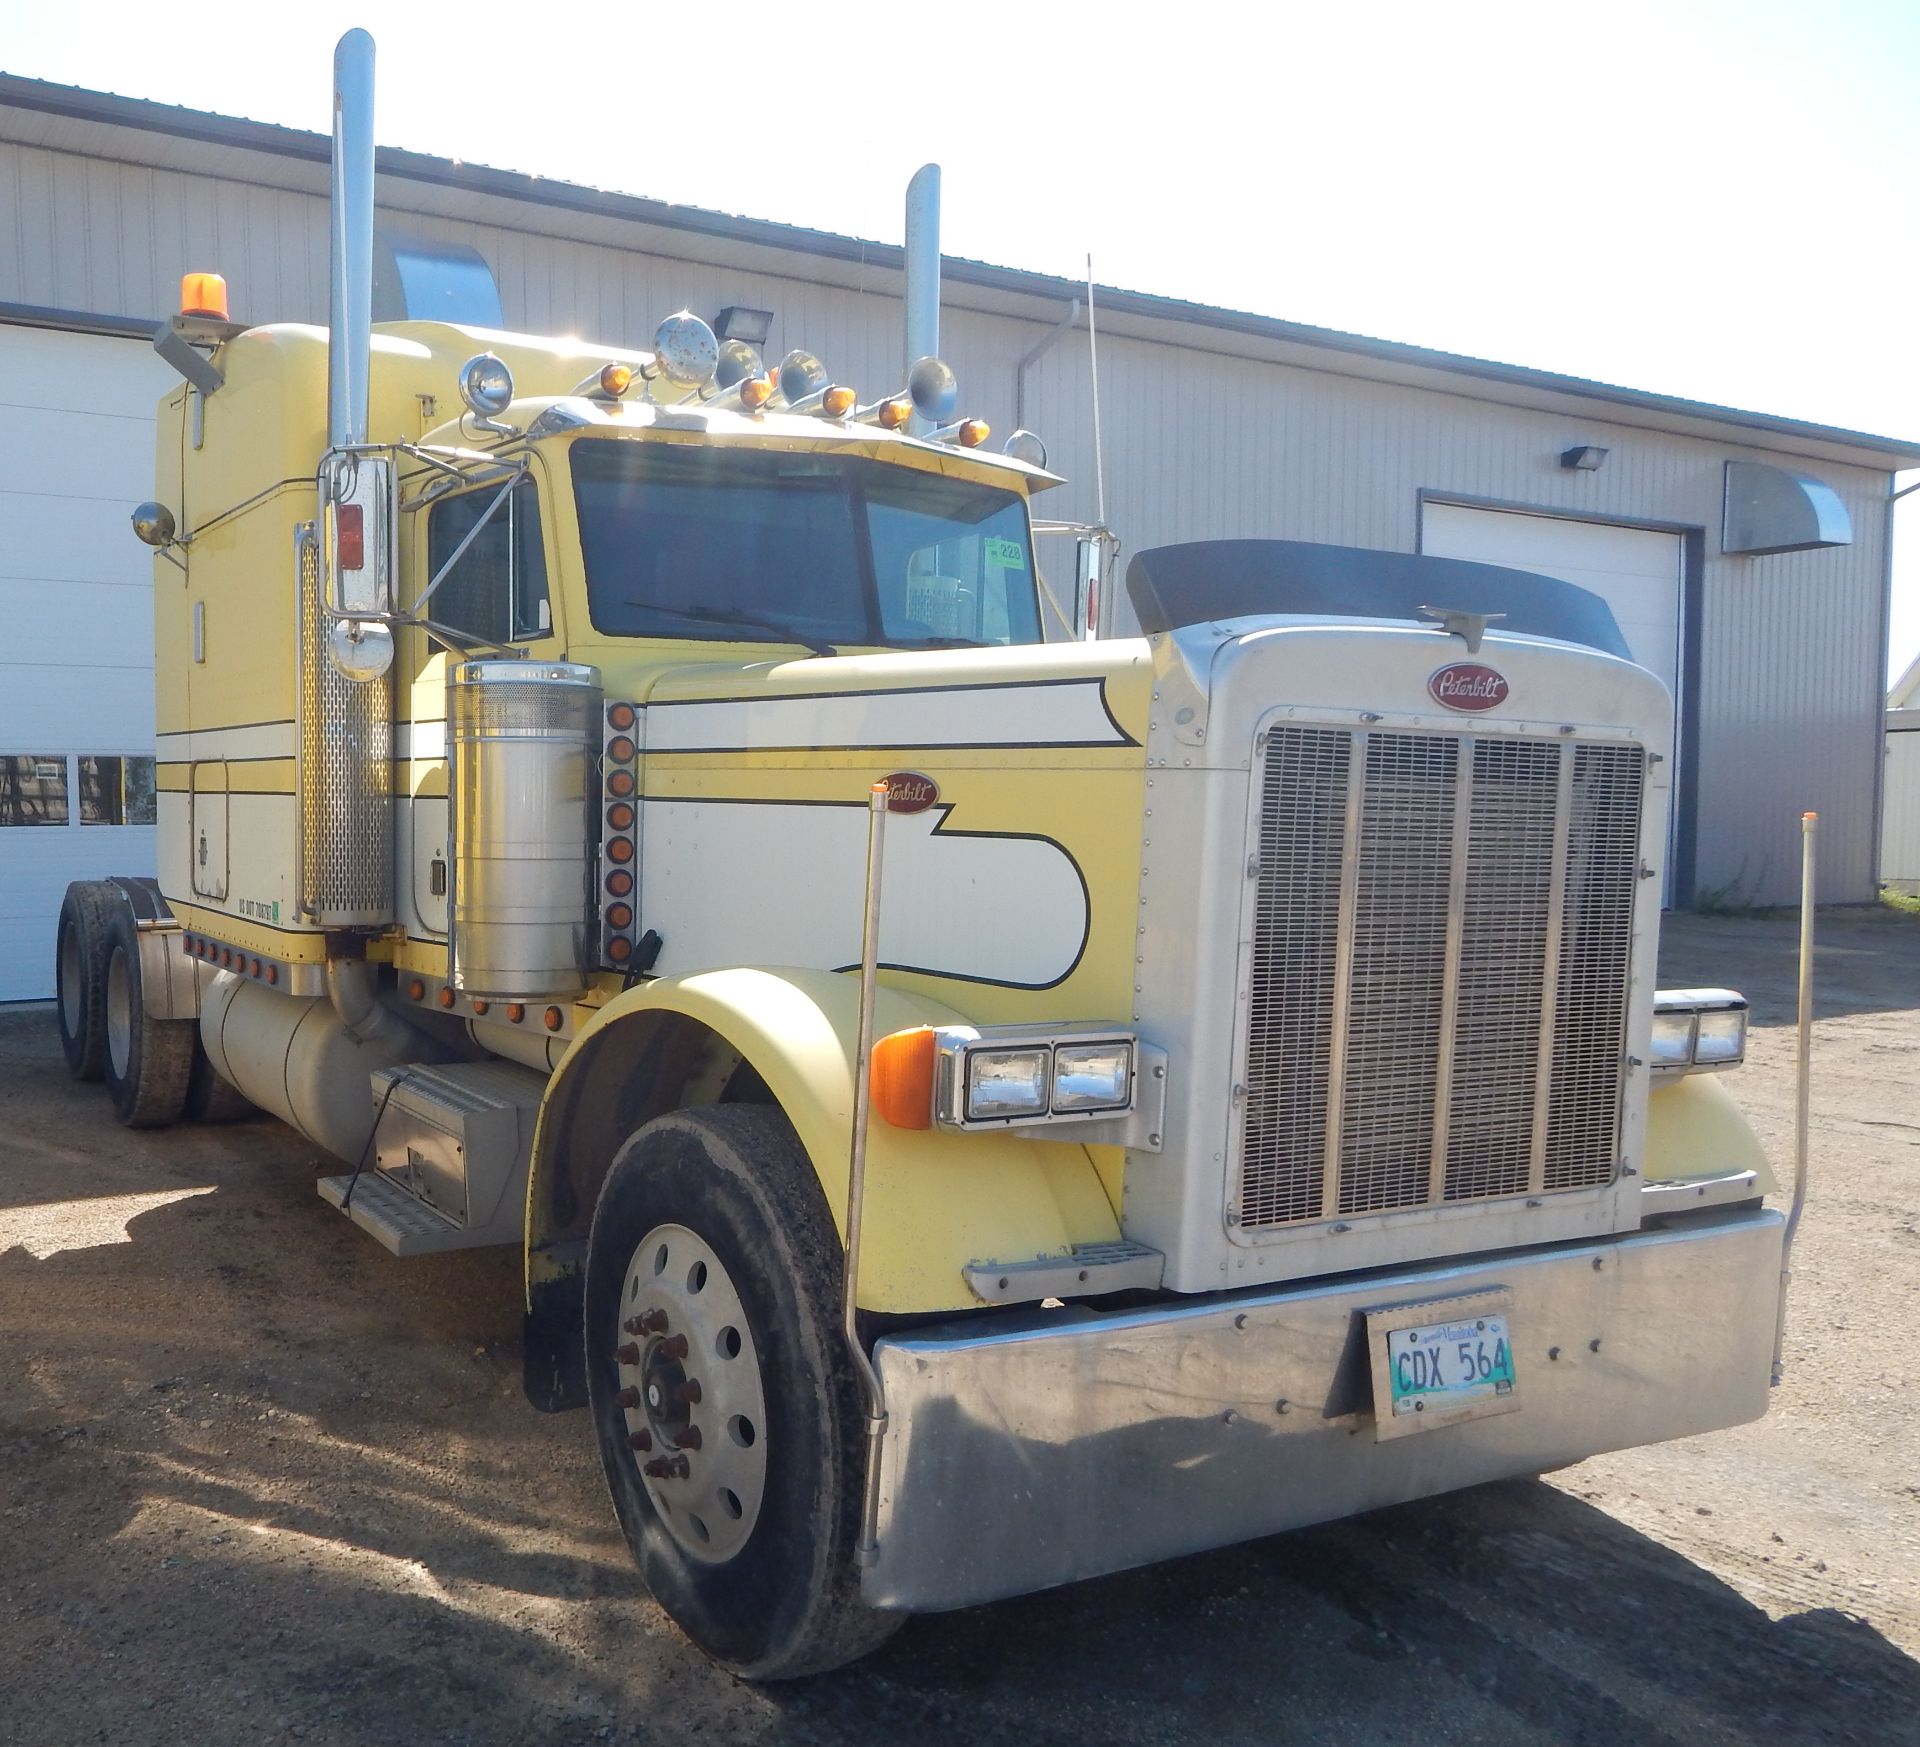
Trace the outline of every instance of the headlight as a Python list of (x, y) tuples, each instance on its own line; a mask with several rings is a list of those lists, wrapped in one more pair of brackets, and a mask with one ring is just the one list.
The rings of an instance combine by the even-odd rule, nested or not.
[(999, 1120), (1044, 1115), (1048, 1108), (1049, 1076), (1049, 1053), (1046, 1049), (970, 1050), (966, 1058), (966, 1113), (968, 1121)]
[(1656, 1067), (1686, 1067), (1692, 1059), (1696, 1015), (1693, 1011), (1655, 1011), (1651, 1040), (1651, 1060)]
[(1086, 1025), (1050, 1032), (1015, 1026), (987, 1027), (947, 1026), (893, 1034), (876, 1042), (872, 1059), (875, 1109), (894, 1126), (958, 1128), (1098, 1121), (1127, 1117), (1135, 1107), (1136, 1039), (1119, 1029)]
[(1121, 1109), (1130, 1103), (1133, 1050), (1130, 1042), (1112, 1042), (1084, 1045), (1057, 1044), (1053, 1053), (1053, 1083), (1051, 1107), (1055, 1113)]
[(1719, 1065), (1736, 1063), (1743, 1059), (1747, 1025), (1747, 1011), (1744, 1006), (1737, 1009), (1725, 1009), (1700, 1012), (1697, 1024), (1694, 1058), (1697, 1063)]
[(1656, 992), (1650, 1051), (1652, 1069), (1669, 1073), (1719, 1069), (1739, 1064), (1744, 1058), (1748, 1005), (1743, 995), (1722, 988)]

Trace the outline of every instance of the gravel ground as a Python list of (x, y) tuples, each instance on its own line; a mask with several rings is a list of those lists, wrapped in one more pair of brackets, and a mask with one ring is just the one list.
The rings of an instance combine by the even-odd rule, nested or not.
[[(677, 1635), (636, 1580), (614, 1526), (582, 1416), (538, 1416), (518, 1393), (517, 1256), (508, 1249), (398, 1262), (316, 1199), (317, 1154), (276, 1123), (131, 1135), (115, 1127), (102, 1091), (66, 1080), (47, 1009), (0, 1011), (0, 1743), (41, 1744), (782, 1742), (1151, 1743), (1920, 1743), (1920, 1446), (1904, 1367), (1920, 1265), (1920, 919), (1842, 911), (1823, 918), (1815, 1094), (1815, 1189), (1798, 1263), (1786, 1380), (1761, 1424), (1587, 1463), (1542, 1482), (1495, 1486), (997, 1606), (916, 1621), (869, 1662), (835, 1676), (759, 1690), (715, 1671)], [(1786, 920), (1682, 920), (1670, 929), (1663, 981), (1742, 985), (1756, 1001), (1752, 1062), (1732, 1082), (1778, 1161), (1790, 1148), (1794, 926)]]

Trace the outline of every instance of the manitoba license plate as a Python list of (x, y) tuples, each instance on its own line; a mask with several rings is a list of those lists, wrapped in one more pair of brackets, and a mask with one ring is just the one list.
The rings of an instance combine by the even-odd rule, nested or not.
[(1497, 1411), (1510, 1402), (1516, 1383), (1507, 1315), (1492, 1312), (1462, 1317), (1452, 1321), (1393, 1329), (1387, 1335), (1388, 1376), (1392, 1417), (1410, 1429), (1413, 1416), (1449, 1418), (1470, 1410)]

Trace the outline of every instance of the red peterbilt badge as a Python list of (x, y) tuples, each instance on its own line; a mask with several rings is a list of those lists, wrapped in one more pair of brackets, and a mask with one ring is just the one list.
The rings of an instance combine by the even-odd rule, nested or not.
[(1452, 663), (1438, 669), (1428, 679), (1428, 690), (1433, 699), (1444, 707), (1455, 711), (1478, 712), (1496, 707), (1508, 698), (1510, 687), (1505, 677), (1490, 667), (1480, 663)]
[(920, 772), (902, 771), (889, 774), (883, 778), (888, 790), (888, 811), (897, 814), (914, 814), (928, 809), (937, 801), (939, 793), (937, 782)]

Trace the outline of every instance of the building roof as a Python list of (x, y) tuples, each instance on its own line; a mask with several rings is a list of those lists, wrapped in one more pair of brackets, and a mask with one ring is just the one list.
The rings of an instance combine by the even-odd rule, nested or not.
[[(1920, 466), (1920, 443), (1702, 402), (1115, 287), (1097, 286), (1094, 290), (1103, 331), (1474, 396), (1486, 400), (1608, 418), (1612, 422), (1742, 441), (1752, 446), (1883, 469)], [(383, 204), (810, 280), (873, 289), (872, 276), (902, 271), (900, 246), (575, 184), (384, 146), (376, 154)], [(44, 148), (325, 194), (330, 143), (327, 135), (0, 73), (0, 138)], [(948, 303), (1052, 324), (1087, 290), (1061, 277), (948, 256), (943, 261), (943, 291)]]

